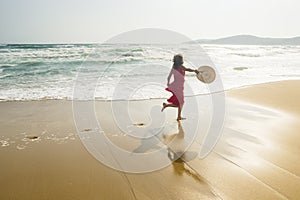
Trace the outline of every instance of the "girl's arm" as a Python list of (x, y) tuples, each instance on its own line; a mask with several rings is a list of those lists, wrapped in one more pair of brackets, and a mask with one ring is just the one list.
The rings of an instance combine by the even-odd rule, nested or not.
[(181, 66), (182, 70), (190, 72), (195, 72), (197, 75), (199, 72), (199, 71), (195, 69), (187, 68), (183, 66)]
[(167, 84), (168, 86), (170, 81), (172, 74), (173, 67), (170, 71), (170, 72), (167, 78)]

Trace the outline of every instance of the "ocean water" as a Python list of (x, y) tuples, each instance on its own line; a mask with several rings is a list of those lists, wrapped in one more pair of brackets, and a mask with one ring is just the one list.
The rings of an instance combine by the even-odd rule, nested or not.
[[(90, 99), (92, 96), (85, 96), (86, 91), (94, 92), (92, 98), (101, 99), (135, 99), (166, 98), (171, 95), (164, 90), (167, 77), (172, 65), (172, 58), (174, 54), (184, 52), (197, 57), (197, 52), (194, 48), (202, 48), (210, 58), (217, 70), (222, 86), (218, 90), (226, 90), (261, 83), (283, 80), (300, 79), (300, 46), (284, 46), (226, 45), (206, 45), (184, 44), (179, 47), (171, 45), (125, 44), (1, 44), (0, 49), (0, 101), (9, 101), (55, 99), (74, 99), (73, 91), (79, 84), (82, 89), (81, 99)], [(187, 73), (186, 84), (191, 90), (186, 90), (185, 95), (206, 94), (211, 92), (207, 86), (196, 79), (194, 73)], [(185, 66), (195, 68), (199, 68), (186, 59)], [(129, 97), (126, 88), (132, 89)]]

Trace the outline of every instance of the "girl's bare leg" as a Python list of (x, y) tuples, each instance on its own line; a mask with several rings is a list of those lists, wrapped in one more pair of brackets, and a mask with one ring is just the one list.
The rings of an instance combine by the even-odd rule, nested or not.
[(178, 114), (177, 121), (187, 119), (185, 118), (184, 118), (181, 116), (182, 106), (181, 104), (179, 107), (178, 105)]
[(161, 110), (162, 113), (164, 109), (168, 107), (179, 107), (177, 105), (171, 104), (163, 103), (163, 108)]

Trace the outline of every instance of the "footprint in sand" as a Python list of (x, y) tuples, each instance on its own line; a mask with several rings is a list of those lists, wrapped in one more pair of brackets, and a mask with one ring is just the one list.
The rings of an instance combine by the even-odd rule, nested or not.
[(0, 144), (2, 148), (3, 147), (9, 146), (9, 142), (5, 140), (0, 140)]
[(35, 140), (39, 138), (38, 136), (26, 136), (26, 138), (31, 140)]
[(85, 128), (87, 129), (83, 129), (82, 133), (84, 130), (84, 132), (88, 132), (93, 130), (89, 128)]
[(20, 150), (22, 150), (26, 148), (26, 146), (24, 145), (17, 145), (17, 149)]
[(146, 124), (142, 123), (136, 123), (132, 125), (136, 126), (144, 126)]

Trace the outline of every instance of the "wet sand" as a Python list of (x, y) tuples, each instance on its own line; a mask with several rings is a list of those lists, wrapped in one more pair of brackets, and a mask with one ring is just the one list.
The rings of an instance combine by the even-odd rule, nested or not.
[[(188, 97), (183, 113), (187, 119), (178, 124), (176, 120), (176, 110), (169, 109), (164, 112), (166, 119), (163, 124), (167, 127), (161, 135), (157, 135), (158, 143), (148, 143), (141, 139), (132, 139), (129, 135), (121, 134), (112, 112), (110, 102), (99, 101), (95, 103), (96, 114), (108, 138), (116, 145), (130, 152), (139, 153), (151, 153), (162, 147), (166, 147), (162, 159), (170, 159), (171, 164), (159, 170), (142, 174), (126, 173), (114, 170), (104, 165), (88, 152), (79, 138), (73, 119), (72, 106), (72, 101), (55, 100), (20, 102), (0, 102), (0, 154), (1, 160), (0, 183), (0, 199), (300, 199), (300, 172), (299, 115), (300, 111), (298, 102), (300, 97), (300, 81), (284, 81), (253, 86), (227, 92), (226, 105), (226, 113), (222, 136), (213, 150), (207, 157), (200, 159), (197, 155), (204, 138), (203, 134), (208, 128), (209, 121), (206, 116), (212, 110), (206, 103), (210, 100), (204, 96), (197, 97), (200, 116), (196, 115)], [(130, 101), (132, 113), (131, 127), (142, 127), (152, 122), (150, 117), (161, 115), (157, 112), (163, 100)], [(176, 152), (185, 147), (192, 130), (196, 125), (195, 121), (199, 122), (198, 136), (193, 144), (188, 150), (189, 154), (177, 159)], [(88, 133), (94, 128), (88, 126), (79, 127), (79, 131)]]

